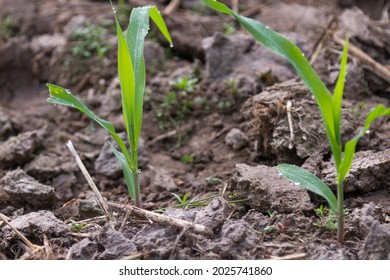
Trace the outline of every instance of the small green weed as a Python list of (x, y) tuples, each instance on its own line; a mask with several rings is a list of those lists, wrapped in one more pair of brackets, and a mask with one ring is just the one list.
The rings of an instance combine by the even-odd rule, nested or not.
[(1, 38), (6, 39), (7, 39), (14, 36), (18, 34), (19, 30), (19, 28), (16, 22), (16, 20), (14, 16), (12, 15), (8, 15), (3, 19), (1, 23), (0, 34)]
[(229, 23), (224, 23), (223, 26), (223, 33), (226, 37), (227, 36), (231, 35), (236, 32), (236, 29), (233, 24)]
[(87, 228), (89, 226), (86, 224), (81, 222), (77, 222), (73, 220), (70, 220), (71, 224), (70, 226), (70, 230), (74, 232), (78, 232), (82, 231), (82, 230)]
[(198, 79), (196, 78), (190, 78), (185, 76), (177, 78), (174, 82), (171, 82), (171, 85), (175, 86), (173, 87), (184, 92), (185, 94), (193, 92), (198, 81)]
[(184, 76), (178, 78), (174, 81), (170, 81), (171, 89), (172, 90), (167, 93), (163, 102), (162, 103), (158, 103), (151, 100), (150, 103), (156, 118), (159, 124), (160, 129), (164, 130), (183, 124), (196, 106), (203, 106), (206, 111), (208, 108), (207, 99), (202, 97), (191, 95), (195, 90), (198, 80), (197, 78), (193, 78)]
[(94, 55), (97, 54), (100, 59), (102, 59), (106, 51), (107, 51), (111, 48), (105, 44), (105, 38), (106, 30), (100, 26), (89, 23), (85, 25), (77, 28), (72, 31), (70, 40), (71, 39), (75, 44), (71, 49), (73, 55), (78, 58), (89, 58)]
[(313, 223), (316, 227), (329, 229), (332, 230), (336, 230), (337, 228), (337, 217), (333, 212), (328, 209), (330, 208), (325, 207), (321, 204), (320, 207), (314, 210), (319, 219), (319, 220)]
[(180, 160), (180, 162), (184, 163), (185, 164), (191, 164), (195, 162), (196, 155), (192, 153), (184, 155), (183, 155)]

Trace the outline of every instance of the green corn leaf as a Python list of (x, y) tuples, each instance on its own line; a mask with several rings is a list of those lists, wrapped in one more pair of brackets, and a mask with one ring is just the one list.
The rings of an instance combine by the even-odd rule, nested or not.
[(287, 59), (294, 67), (315, 98), (319, 106), (332, 151), (335, 155), (339, 150), (339, 148), (335, 130), (334, 119), (332, 111), (332, 97), (328, 90), (309, 63), (303, 54), (297, 46), (282, 35), (274, 31), (264, 24), (255, 20), (242, 16), (234, 12), (225, 5), (215, 0), (203, 0), (201, 1), (218, 11), (232, 16), (263, 45), (272, 51)]
[(134, 154), (138, 149), (138, 141), (140, 134), (142, 125), (143, 105), (143, 101), (146, 79), (145, 64), (143, 52), (144, 50), (144, 40), (149, 30), (149, 17), (153, 20), (159, 29), (169, 42), (171, 45), (172, 41), (164, 21), (155, 5), (142, 7), (134, 8), (132, 11), (129, 22), (129, 26), (125, 37), (133, 68), (135, 84), (134, 103), (134, 135), (135, 141), (132, 146), (132, 153)]
[[(133, 69), (133, 65), (126, 41), (119, 23), (116, 18), (117, 33), (118, 39), (118, 71), (122, 95), (122, 108), (124, 120), (129, 141), (130, 145), (132, 160), (134, 162), (137, 164), (137, 155), (135, 152), (138, 145), (138, 140), (135, 136), (136, 118), (135, 119), (136, 112), (135, 95), (135, 77)], [(138, 167), (136, 165), (136, 170)]]
[(337, 141), (338, 151), (334, 156), (336, 164), (336, 168), (338, 168), (341, 162), (342, 145), (341, 136), (341, 115), (342, 101), (346, 74), (346, 70), (348, 53), (348, 37), (345, 41), (343, 52), (341, 59), (341, 63), (339, 75), (334, 92), (333, 97), (333, 107), (332, 105), (333, 111), (334, 120), (335, 140)]
[(88, 116), (96, 122), (101, 126), (115, 139), (128, 162), (130, 168), (135, 168), (134, 164), (131, 160), (128, 152), (126, 146), (123, 141), (116, 132), (114, 127), (111, 123), (104, 120), (95, 115), (90, 109), (86, 106), (68, 90), (56, 85), (48, 83), (47, 86), (49, 88), (50, 96), (47, 101), (53, 104), (63, 105), (75, 108)]
[(117, 158), (121, 163), (122, 164), (122, 168), (130, 196), (134, 201), (135, 198), (135, 187), (133, 175), (128, 167), (125, 155), (114, 148), (112, 144), (109, 142), (112, 151)]
[(349, 172), (352, 165), (352, 162), (355, 154), (356, 146), (359, 140), (368, 130), (372, 122), (376, 120), (378, 117), (385, 116), (390, 116), (390, 108), (386, 108), (384, 105), (380, 104), (370, 111), (366, 118), (364, 126), (361, 130), (359, 134), (352, 139), (346, 143), (344, 151), (344, 156), (338, 171), (338, 175), (337, 182), (343, 182)]
[(315, 193), (323, 197), (328, 203), (333, 212), (337, 213), (338, 206), (336, 197), (330, 188), (316, 176), (308, 171), (300, 167), (294, 165), (286, 164), (281, 164), (277, 166), (278, 172), (287, 179), (292, 182), (299, 185), (303, 188)]

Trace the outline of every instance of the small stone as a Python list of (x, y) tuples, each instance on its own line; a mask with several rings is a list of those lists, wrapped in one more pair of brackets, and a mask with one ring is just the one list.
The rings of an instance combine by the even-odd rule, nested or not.
[(233, 148), (233, 150), (238, 150), (243, 148), (247, 146), (248, 144), (248, 138), (240, 129), (234, 128), (229, 131), (225, 138), (226, 145), (227, 144)]
[(38, 208), (51, 207), (55, 204), (56, 200), (55, 191), (52, 187), (40, 183), (33, 178), (28, 175), (21, 169), (17, 169), (13, 171), (9, 171), (0, 181), (0, 200), (3, 200), (10, 204), (14, 206), (24, 206), (27, 204), (33, 207)]

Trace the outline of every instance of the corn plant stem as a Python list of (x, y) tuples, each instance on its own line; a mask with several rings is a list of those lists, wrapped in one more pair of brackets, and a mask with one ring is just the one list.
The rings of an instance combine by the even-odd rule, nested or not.
[(337, 237), (339, 243), (342, 244), (344, 241), (344, 195), (344, 189), (343, 182), (339, 182), (337, 185), (337, 189), (338, 207), (338, 212), (337, 214), (338, 218)]
[(140, 196), (140, 189), (138, 177), (138, 172), (134, 173), (133, 172), (134, 184), (134, 189), (135, 187), (134, 195), (135, 203), (136, 207), (141, 207)]

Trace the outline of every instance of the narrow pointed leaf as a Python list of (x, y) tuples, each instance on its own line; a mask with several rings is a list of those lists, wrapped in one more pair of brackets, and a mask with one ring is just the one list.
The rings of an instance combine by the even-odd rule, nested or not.
[[(133, 151), (137, 145), (138, 139), (136, 139), (134, 134), (135, 128), (135, 79), (131, 57), (129, 53), (127, 44), (121, 28), (117, 19), (116, 20), (117, 31), (118, 39), (118, 71), (120, 83), (122, 94), (122, 108), (124, 120), (128, 137), (130, 144), (130, 149)], [(132, 160), (137, 164), (136, 156), (132, 153)]]
[(121, 163), (122, 164), (122, 168), (130, 196), (134, 201), (135, 198), (135, 188), (134, 179), (126, 160), (124, 154), (115, 149), (111, 143), (109, 143), (111, 147), (111, 149), (114, 154)]
[(300, 187), (301, 187), (317, 194), (324, 198), (328, 203), (333, 212), (337, 214), (337, 198), (329, 187), (316, 176), (308, 171), (300, 167), (294, 165), (286, 164), (281, 164), (277, 166), (278, 172), (287, 179), (293, 183), (299, 183)]
[(97, 116), (86, 106), (76, 97), (68, 90), (56, 85), (48, 83), (47, 86), (49, 88), (50, 96), (47, 101), (50, 103), (68, 106), (77, 109), (88, 116), (96, 122), (101, 126), (115, 139), (124, 155), (128, 159), (130, 167), (134, 168), (133, 164), (127, 151), (126, 146), (123, 141), (116, 132), (114, 126), (109, 122), (102, 119)]
[(135, 142), (132, 148), (132, 153), (136, 153), (138, 149), (138, 141), (140, 134), (142, 125), (143, 105), (143, 101), (146, 79), (145, 64), (143, 50), (144, 52), (144, 41), (149, 29), (149, 17), (153, 20), (159, 29), (171, 44), (172, 42), (171, 38), (164, 21), (156, 6), (145, 6), (133, 9), (130, 17), (128, 30), (125, 37), (132, 62), (135, 82), (134, 111), (135, 111), (134, 118), (134, 134)]
[(334, 154), (337, 169), (341, 162), (342, 145), (341, 136), (341, 115), (342, 101), (346, 74), (346, 70), (348, 53), (348, 37), (345, 41), (343, 52), (341, 59), (339, 76), (336, 85), (333, 96), (333, 104), (332, 109), (333, 107), (334, 126), (335, 134), (335, 139), (337, 142), (338, 150), (336, 154)]
[(338, 175), (337, 182), (343, 182), (349, 172), (352, 165), (352, 162), (355, 154), (356, 146), (359, 140), (368, 130), (372, 122), (376, 120), (378, 117), (385, 116), (390, 116), (390, 108), (387, 108), (381, 104), (376, 107), (370, 111), (366, 118), (364, 126), (358, 135), (357, 135), (352, 139), (346, 143), (344, 151), (344, 156), (338, 171)]
[(272, 51), (287, 59), (294, 67), (315, 98), (318, 103), (331, 148), (333, 153), (337, 153), (338, 149), (334, 127), (334, 122), (332, 110), (332, 97), (328, 90), (309, 63), (303, 54), (297, 46), (282, 35), (260, 22), (240, 15), (234, 12), (225, 5), (215, 0), (201, 0), (207, 5), (219, 11), (232, 16), (263, 45)]

